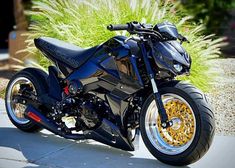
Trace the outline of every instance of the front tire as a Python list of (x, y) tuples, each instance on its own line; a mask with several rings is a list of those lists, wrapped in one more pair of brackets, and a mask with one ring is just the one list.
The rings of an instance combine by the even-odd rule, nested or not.
[(165, 108), (169, 119), (173, 120), (173, 126), (164, 130), (160, 125), (160, 117), (159, 117), (153, 95), (150, 95), (146, 100), (143, 106), (140, 119), (140, 128), (143, 140), (149, 151), (159, 160), (167, 164), (181, 166), (190, 164), (200, 159), (208, 150), (212, 142), (214, 136), (215, 126), (214, 115), (208, 103), (204, 94), (196, 88), (190, 84), (176, 81), (164, 84), (164, 86), (159, 88), (159, 91), (162, 97)]

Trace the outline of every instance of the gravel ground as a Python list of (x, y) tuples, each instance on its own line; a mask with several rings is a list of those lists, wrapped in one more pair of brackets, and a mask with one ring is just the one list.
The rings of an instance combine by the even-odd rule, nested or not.
[(219, 72), (218, 76), (213, 84), (213, 88), (212, 88), (211, 92), (206, 94), (214, 110), (216, 121), (216, 133), (222, 135), (235, 135), (235, 81), (235, 58), (228, 58), (224, 59), (218, 59), (210, 60), (210, 61), (214, 66), (213, 70)]
[[(235, 89), (235, 58), (228, 58), (226, 59), (218, 59), (210, 60), (210, 63), (214, 65), (213, 71), (219, 72), (219, 74), (216, 78), (211, 91), (209, 91), (211, 92), (206, 94), (210, 103), (211, 103), (212, 107), (214, 110), (216, 121), (216, 133), (220, 135), (235, 135), (235, 93), (234, 95)], [(14, 73), (5, 71), (0, 71), (0, 97), (4, 95), (1, 94), (8, 83), (9, 79)]]
[(7, 82), (8, 84), (9, 79), (7, 79), (0, 77), (0, 91), (4, 90), (5, 89)]

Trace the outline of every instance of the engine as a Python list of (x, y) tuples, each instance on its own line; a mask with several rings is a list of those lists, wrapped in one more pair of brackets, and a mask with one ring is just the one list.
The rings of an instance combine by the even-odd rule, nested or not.
[(93, 94), (88, 94), (84, 95), (78, 96), (73, 96), (69, 95), (64, 97), (64, 98), (61, 102), (57, 102), (55, 106), (52, 107), (52, 112), (48, 113), (48, 116), (58, 123), (62, 129), (67, 132), (71, 132), (72, 130), (79, 131), (86, 129), (92, 129), (97, 127), (101, 124), (102, 120), (102, 118), (109, 118), (110, 120), (110, 109), (106, 102)]
[(100, 107), (102, 106), (100, 102), (99, 104), (98, 101), (99, 99), (95, 97), (91, 97), (83, 101), (83, 102), (81, 106), (80, 118), (88, 128), (92, 128), (99, 124), (100, 120), (102, 119), (101, 116), (103, 115), (101, 115), (103, 111)]

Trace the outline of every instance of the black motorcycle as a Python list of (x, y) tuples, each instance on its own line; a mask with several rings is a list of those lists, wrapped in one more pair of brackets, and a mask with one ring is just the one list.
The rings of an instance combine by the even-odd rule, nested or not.
[(161, 23), (154, 26), (135, 22), (125, 24), (117, 25), (110, 25), (106, 28), (111, 31), (125, 30), (130, 33), (131, 37), (116, 36), (97, 46), (86, 49), (49, 37), (41, 37), (34, 40), (36, 47), (49, 59), (53, 62), (55, 66), (49, 66), (47, 72), (34, 68), (26, 68), (16, 74), (9, 82), (6, 93), (6, 109), (9, 117), (13, 124), (20, 129), (27, 132), (36, 132), (44, 128), (65, 138), (77, 140), (92, 139), (123, 150), (131, 151), (135, 149), (133, 143), (140, 133), (147, 148), (158, 160), (171, 165), (185, 165), (190, 164), (198, 160), (208, 151), (213, 139), (215, 128), (214, 115), (203, 93), (189, 83), (173, 80), (177, 75), (190, 74), (191, 58), (180, 44), (188, 41), (185, 37), (179, 34), (175, 26), (168, 22)]

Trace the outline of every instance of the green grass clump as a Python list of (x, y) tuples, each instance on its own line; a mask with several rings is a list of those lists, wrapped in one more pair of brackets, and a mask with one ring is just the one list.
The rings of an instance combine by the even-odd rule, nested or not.
[(42, 57), (33, 45), (33, 39), (42, 36), (47, 36), (57, 38), (74, 44), (83, 47), (90, 47), (101, 43), (116, 35), (128, 35), (127, 31), (117, 32), (111, 32), (106, 29), (106, 26), (110, 24), (117, 24), (126, 23), (132, 21), (136, 21), (155, 24), (165, 21), (170, 21), (177, 25), (178, 31), (190, 40), (191, 44), (184, 44), (184, 46), (193, 59), (191, 75), (190, 77), (183, 77), (182, 79), (191, 81), (195, 85), (203, 90), (206, 90), (211, 79), (208, 74), (207, 75), (209, 67), (206, 63), (208, 59), (216, 57), (220, 54), (221, 39), (212, 40), (213, 35), (207, 36), (202, 35), (203, 25), (194, 25), (187, 21), (193, 17), (187, 16), (180, 11), (177, 10), (178, 3), (167, 1), (145, 0), (80, 0), (53, 0), (49, 1), (45, 0), (33, 0), (33, 10), (28, 12), (31, 17), (32, 23), (30, 26), (30, 30), (29, 37), (27, 41), (28, 45), (27, 51), (37, 56), (40, 65), (45, 67), (49, 64), (44, 57)]

